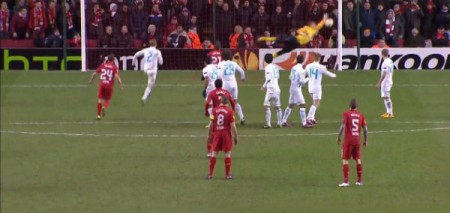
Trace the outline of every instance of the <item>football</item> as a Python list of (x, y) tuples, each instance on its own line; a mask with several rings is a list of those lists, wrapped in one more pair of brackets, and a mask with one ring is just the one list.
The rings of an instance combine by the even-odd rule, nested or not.
[(332, 26), (334, 22), (333, 19), (329, 18), (326, 20), (325, 21), (325, 26), (330, 27)]

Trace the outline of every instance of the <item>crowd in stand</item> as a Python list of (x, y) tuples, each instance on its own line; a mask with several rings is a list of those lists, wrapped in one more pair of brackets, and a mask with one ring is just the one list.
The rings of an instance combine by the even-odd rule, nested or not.
[[(311, 22), (319, 22), (325, 13), (330, 14), (336, 26), (338, 13), (336, 0), (86, 0), (86, 25), (88, 39), (97, 41), (97, 46), (104, 48), (118, 48), (147, 47), (150, 40), (155, 39), (159, 47), (174, 48), (191, 48), (196, 49), (213, 47), (212, 43), (218, 41), (226, 48), (275, 47), (273, 42), (255, 42), (259, 36), (278, 36), (286, 34), (295, 34), (295, 30)], [(410, 47), (445, 47), (449, 45), (450, 21), (449, 0), (362, 0), (360, 5), (361, 47), (397, 47), (399, 39), (404, 41), (403, 46)], [(1, 4), (0, 17), (0, 39), (32, 39), (35, 47), (63, 47), (62, 31), (66, 30), (69, 47), (80, 47), (80, 0), (3, 0)], [(353, 0), (343, 0), (343, 43), (357, 38), (356, 6)], [(316, 48), (337, 47), (337, 26), (323, 29), (307, 46)], [(65, 7), (66, 29), (63, 28), (63, 7)], [(143, 41), (138, 44), (143, 46), (136, 46), (136, 40)]]

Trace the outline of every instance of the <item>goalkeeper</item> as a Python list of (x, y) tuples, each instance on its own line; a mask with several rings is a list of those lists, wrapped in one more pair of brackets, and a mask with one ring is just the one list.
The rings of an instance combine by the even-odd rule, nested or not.
[(301, 28), (297, 29), (296, 34), (295, 36), (291, 35), (288, 36), (284, 38), (280, 37), (261, 37), (257, 40), (260, 41), (275, 41), (276, 43), (280, 42), (284, 44), (284, 47), (279, 51), (275, 53), (274, 52), (274, 57), (277, 57), (284, 54), (289, 52), (297, 48), (300, 48), (300, 46), (306, 44), (311, 41), (316, 34), (322, 29), (324, 25), (326, 20), (328, 19), (328, 15), (324, 13), (324, 16), (322, 20), (317, 24), (314, 22), (310, 22), (308, 25)]

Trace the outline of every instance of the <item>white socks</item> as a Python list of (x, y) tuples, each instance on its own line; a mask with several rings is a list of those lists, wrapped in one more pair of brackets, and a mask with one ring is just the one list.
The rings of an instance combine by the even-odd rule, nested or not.
[(235, 108), (236, 111), (241, 121), (242, 119), (243, 121), (244, 117), (243, 112), (241, 107), (239, 103), (236, 103)]
[(277, 107), (276, 109), (277, 111), (277, 125), (281, 125), (282, 123), (282, 116), (283, 116), (281, 107)]
[(306, 125), (306, 109), (304, 108), (300, 108), (300, 116), (302, 124), (302, 125)]
[(270, 108), (266, 108), (265, 110), (266, 118), (266, 125), (270, 127), (271, 125), (271, 112)]
[(208, 109), (208, 112), (211, 117), (212, 114), (212, 107), (211, 105)]
[(292, 110), (291, 108), (287, 107), (285, 110), (284, 115), (282, 121), (282, 123), (286, 123), (289, 117)]
[(311, 105), (307, 118), (309, 119), (313, 119), (314, 121), (315, 117), (315, 113), (317, 108), (313, 105)]
[(142, 98), (142, 100), (146, 101), (149, 96), (151, 92), (151, 90), (148, 86), (145, 90), (144, 94)]
[(385, 109), (386, 107), (386, 112), (391, 115), (393, 115), (393, 109), (392, 102), (390, 98), (386, 99), (384, 99)]

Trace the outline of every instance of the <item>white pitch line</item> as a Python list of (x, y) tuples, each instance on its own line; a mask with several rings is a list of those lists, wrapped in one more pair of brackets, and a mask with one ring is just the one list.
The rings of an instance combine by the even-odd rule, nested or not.
[[(33, 135), (38, 135), (61, 136), (86, 137), (133, 137), (142, 138), (146, 137), (159, 138), (205, 138), (205, 135), (184, 135), (162, 134), (105, 134), (83, 133), (78, 133), (56, 132), (38, 132), (20, 131), (6, 130), (2, 130), (1, 133), (4, 134), (10, 134)], [(336, 131), (331, 133), (309, 133), (287, 134), (265, 134), (245, 135), (240, 135), (240, 137), (287, 137), (310, 136), (330, 136), (337, 135)], [(450, 130), (450, 127), (437, 127), (435, 128), (409, 129), (390, 130), (370, 131), (369, 130), (369, 134), (396, 133), (405, 133), (418, 132), (431, 131)]]
[[(92, 85), (83, 84), (63, 85), (65, 84), (57, 85), (34, 85), (12, 84), (8, 85), (3, 84), (0, 88), (81, 88), (96, 87)], [(450, 84), (395, 84), (396, 87), (449, 87)], [(205, 85), (199, 84), (160, 84), (156, 83), (154, 87), (202, 87)], [(341, 87), (345, 86), (352, 87), (374, 87), (374, 84), (324, 84), (323, 87)], [(257, 87), (262, 86), (259, 84), (240, 84), (239, 87)], [(145, 84), (125, 84), (124, 87), (145, 87)]]
[[(55, 122), (52, 121), (48, 122), (11, 122), (7, 124), (12, 125), (103, 125), (124, 124), (205, 124), (206, 121), (57, 121)], [(450, 123), (450, 121), (399, 121), (391, 120), (389, 121), (369, 121), (368, 124), (446, 124)], [(322, 124), (338, 124), (340, 121), (333, 121), (318, 121)], [(295, 124), (297, 122), (292, 122)]]

